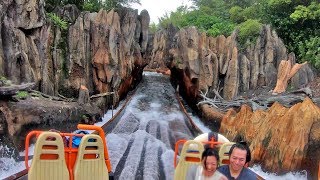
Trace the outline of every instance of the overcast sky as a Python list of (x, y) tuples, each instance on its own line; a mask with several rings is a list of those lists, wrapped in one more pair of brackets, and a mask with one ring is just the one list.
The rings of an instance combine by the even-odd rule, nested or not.
[(187, 0), (141, 0), (141, 6), (137, 4), (132, 5), (132, 8), (137, 9), (138, 9), (140, 14), (141, 10), (146, 9), (148, 12), (150, 16), (151, 22), (149, 23), (153, 22), (158, 23), (158, 18), (162, 17), (166, 12), (170, 13), (172, 11), (176, 10), (176, 8), (182, 5), (192, 5), (190, 4), (192, 3)]

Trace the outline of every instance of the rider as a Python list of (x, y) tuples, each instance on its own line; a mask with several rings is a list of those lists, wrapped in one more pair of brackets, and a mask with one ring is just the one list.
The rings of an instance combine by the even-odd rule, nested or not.
[(236, 143), (230, 148), (229, 155), (230, 164), (228, 165), (224, 165), (218, 168), (218, 172), (219, 171), (223, 174), (229, 179), (238, 179), (243, 180), (241, 179), (250, 180), (256, 180), (257, 178), (256, 174), (249, 169), (245, 167), (244, 167), (246, 163), (250, 162), (251, 158), (251, 155), (249, 147), (245, 144)]

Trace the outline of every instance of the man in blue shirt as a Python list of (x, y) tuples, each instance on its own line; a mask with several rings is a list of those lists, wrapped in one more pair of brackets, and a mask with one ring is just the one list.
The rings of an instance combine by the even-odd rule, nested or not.
[(219, 167), (218, 171), (219, 171), (223, 174), (230, 180), (256, 180), (257, 178), (256, 174), (248, 168), (244, 167), (246, 163), (250, 161), (251, 159), (251, 154), (249, 149), (248, 146), (238, 143), (236, 143), (230, 148), (229, 155), (230, 164)]

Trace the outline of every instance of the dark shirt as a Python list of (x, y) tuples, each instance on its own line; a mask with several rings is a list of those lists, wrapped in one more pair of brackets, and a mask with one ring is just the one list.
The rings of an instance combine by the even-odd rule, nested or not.
[[(255, 173), (249, 169), (244, 167), (241, 171), (239, 175), (236, 179), (237, 180), (257, 180), (257, 177)], [(229, 165), (223, 165), (218, 168), (218, 171), (225, 175), (229, 180), (235, 180), (235, 178), (231, 176), (230, 172)]]

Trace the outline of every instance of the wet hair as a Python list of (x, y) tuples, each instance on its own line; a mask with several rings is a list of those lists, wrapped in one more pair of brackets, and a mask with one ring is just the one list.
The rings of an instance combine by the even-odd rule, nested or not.
[[(219, 156), (217, 150), (216, 150), (212, 148), (205, 148), (204, 152), (202, 154), (202, 160), (206, 161), (207, 157), (210, 156), (214, 156), (216, 158), (217, 162), (217, 166), (219, 166)], [(204, 165), (205, 169), (207, 169), (206, 164), (205, 162)]]
[(242, 141), (243, 142), (239, 142), (237, 143), (232, 145), (229, 152), (229, 155), (231, 155), (235, 147), (236, 148), (241, 149), (241, 150), (245, 150), (247, 152), (246, 155), (246, 163), (251, 161), (251, 153), (249, 148), (246, 142)]

